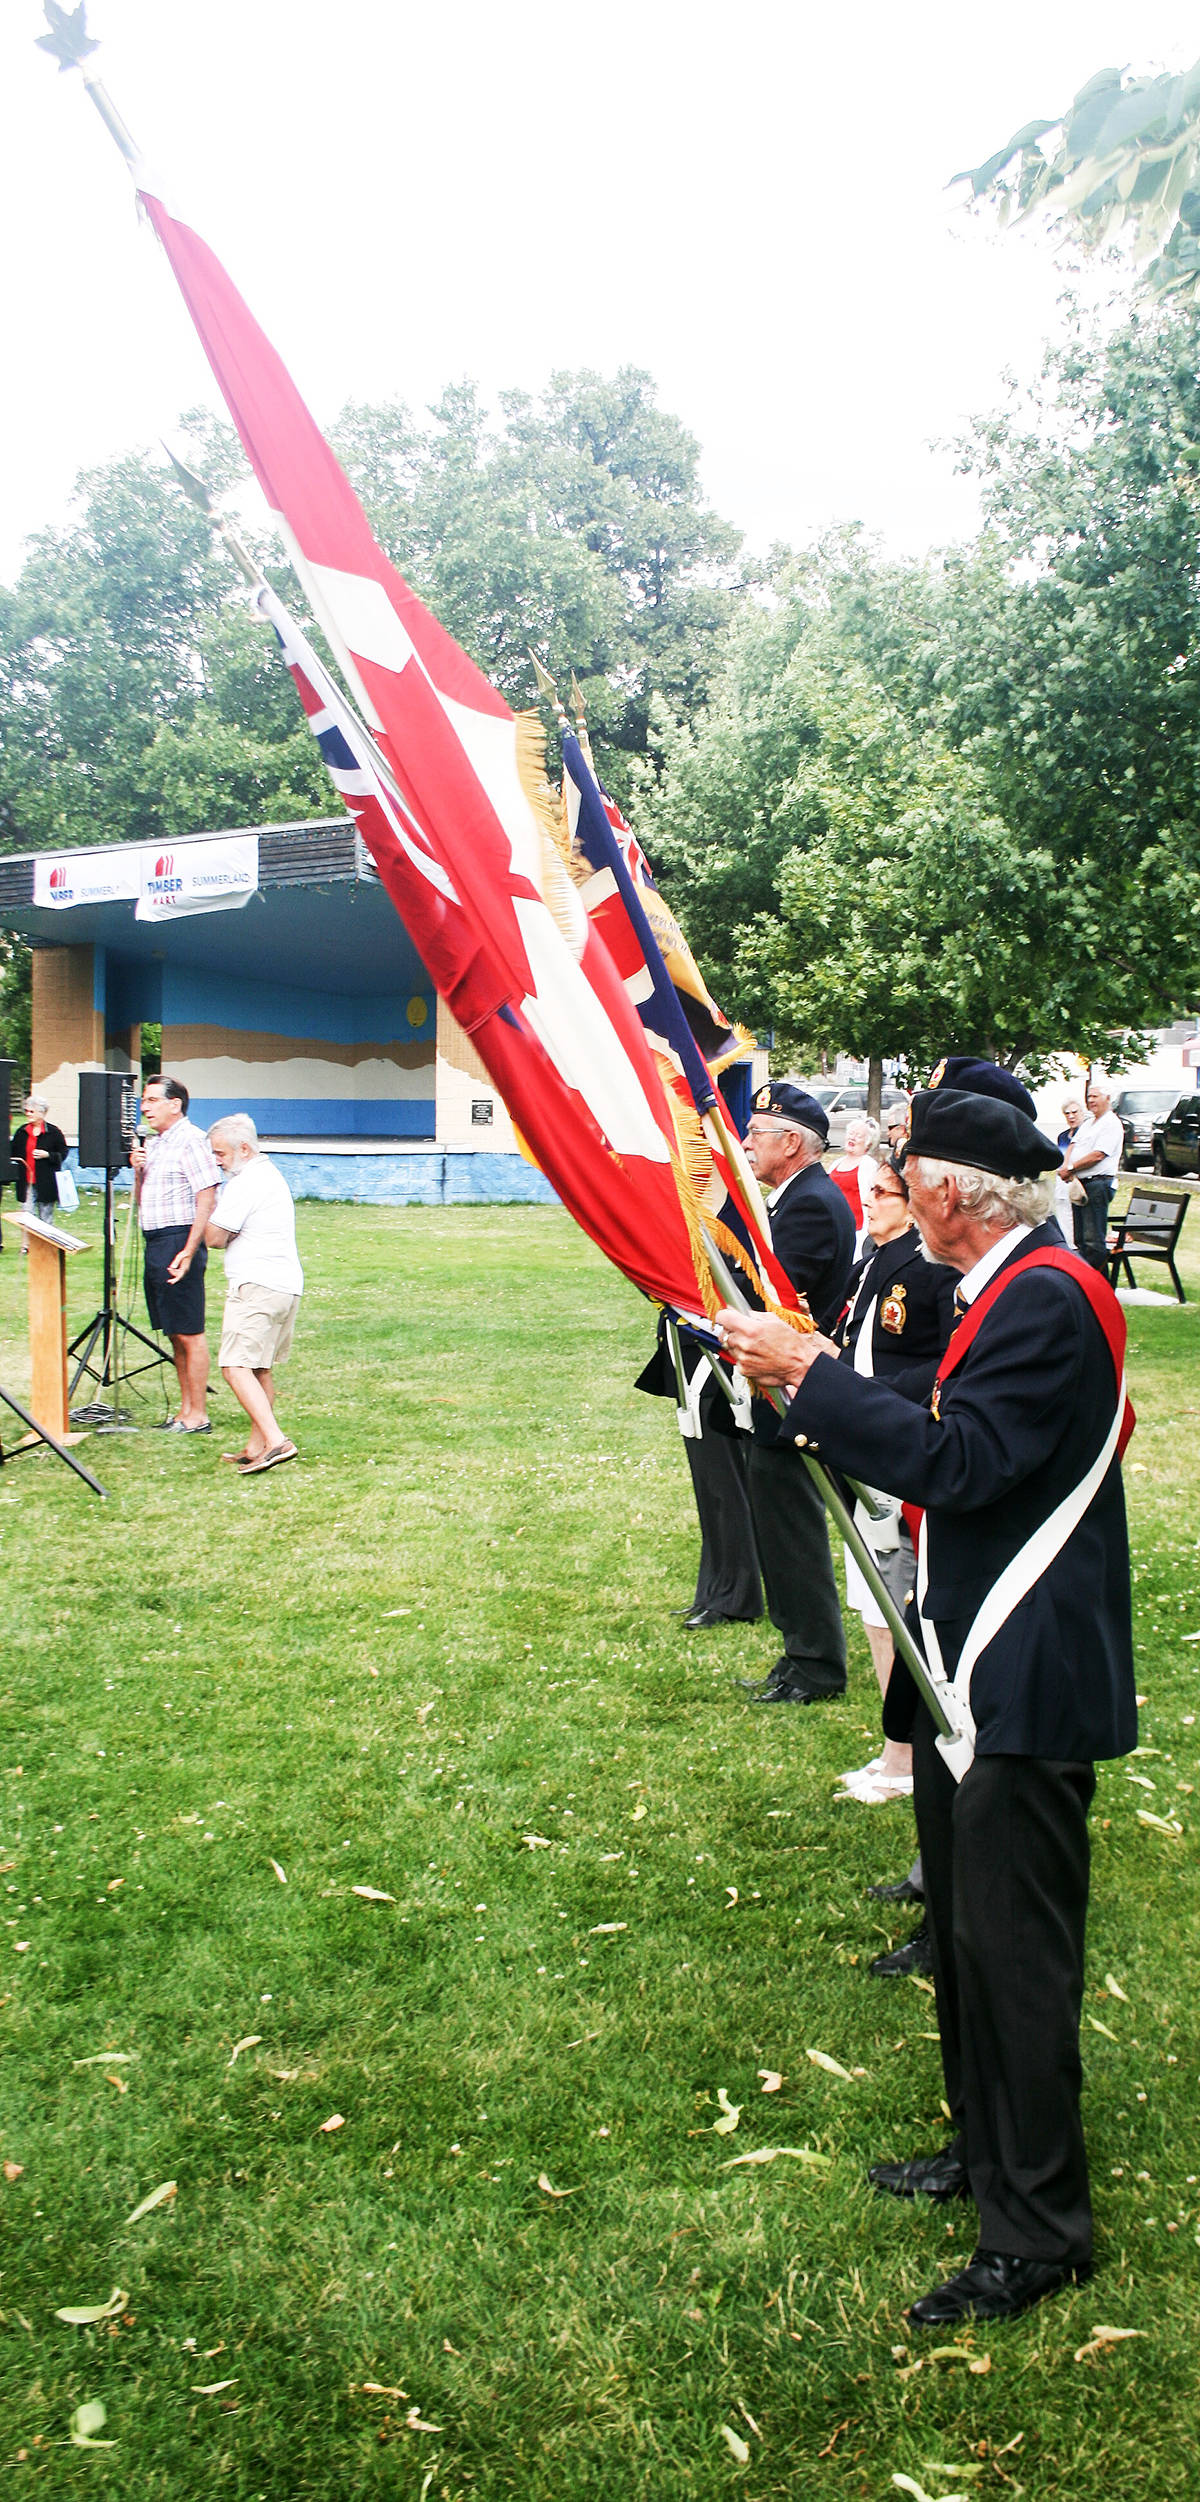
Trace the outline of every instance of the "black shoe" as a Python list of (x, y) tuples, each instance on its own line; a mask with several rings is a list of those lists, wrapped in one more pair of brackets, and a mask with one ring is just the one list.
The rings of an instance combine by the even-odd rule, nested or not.
[(825, 1701), (841, 1699), (846, 1689), (814, 1691), (800, 1684), (768, 1681), (766, 1685), (748, 1696), (751, 1704), (817, 1704)]
[(873, 1959), (868, 1966), (868, 1972), (874, 1977), (904, 1977), (908, 1975), (931, 1976), (933, 1969), (932, 1946), (928, 1924), (924, 1922), (904, 1944)]
[(1071, 2283), (1084, 2283), (1094, 2273), (1091, 2260), (1074, 2262), (1033, 2259), (979, 2248), (966, 2268), (913, 2304), (906, 2315), (917, 2328), (951, 2328), (971, 2318), (998, 2319), (1016, 2316)]
[(910, 1876), (906, 1875), (901, 1880), (874, 1884), (866, 1888), (866, 1898), (873, 1900), (902, 1904), (910, 1903), (924, 1905), (924, 1892), (914, 1885)]
[(683, 1617), (683, 1629), (690, 1631), (702, 1630), (730, 1623), (736, 1620), (709, 1608), (694, 1609)]
[(904, 2199), (927, 2197), (938, 2204), (967, 2196), (969, 2190), (968, 2175), (962, 2159), (951, 2147), (934, 2154), (914, 2157), (904, 2162), (876, 2162), (869, 2167), (868, 2180), (877, 2191)]

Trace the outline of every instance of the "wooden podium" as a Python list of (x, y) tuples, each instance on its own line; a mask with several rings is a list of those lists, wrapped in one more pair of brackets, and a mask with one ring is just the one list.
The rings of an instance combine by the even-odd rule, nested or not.
[(14, 1211), (15, 1222), (24, 1232), (28, 1246), (28, 1321), (31, 1364), (30, 1410), (38, 1426), (60, 1443), (70, 1440), (67, 1375), (66, 1255), (89, 1247), (80, 1239), (20, 1208)]

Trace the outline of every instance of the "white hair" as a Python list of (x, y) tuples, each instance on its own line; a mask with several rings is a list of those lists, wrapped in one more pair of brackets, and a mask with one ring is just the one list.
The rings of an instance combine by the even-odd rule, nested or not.
[(848, 1150), (851, 1134), (857, 1131), (865, 1133), (866, 1143), (861, 1152), (870, 1154), (879, 1141), (881, 1133), (879, 1123), (866, 1114), (856, 1114), (851, 1117), (846, 1126), (846, 1144)]
[(31, 1091), (25, 1099), (27, 1107), (32, 1107), (37, 1111), (43, 1114), (48, 1113), (48, 1105), (45, 1099)]
[(1034, 1179), (999, 1175), (975, 1167), (921, 1154), (907, 1158), (906, 1169), (910, 1174), (914, 1164), (919, 1165), (921, 1180), (934, 1184), (943, 1179), (952, 1179), (957, 1186), (959, 1203), (965, 1215), (998, 1230), (1024, 1223), (1032, 1227), (1045, 1222), (1053, 1205), (1056, 1176), (1053, 1171)]
[(232, 1146), (242, 1146), (255, 1154), (259, 1153), (257, 1129), (252, 1117), (245, 1113), (235, 1113), (220, 1118), (211, 1125), (207, 1133), (210, 1142), (218, 1138), (223, 1138)]

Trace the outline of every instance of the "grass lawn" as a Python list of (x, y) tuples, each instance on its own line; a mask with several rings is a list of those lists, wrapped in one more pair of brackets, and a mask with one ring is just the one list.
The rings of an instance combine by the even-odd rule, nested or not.
[[(1200, 2102), (1200, 1641), (1195, 1426), (1200, 1400), (1200, 1308), (1131, 1311), (1131, 1385), (1141, 1422), (1129, 1456), (1143, 1752), (1100, 1773), (1084, 2049), (1100, 2272), (1021, 2322), (935, 2347), (906, 2336), (902, 2307), (968, 2254), (974, 2210), (909, 2209), (869, 2194), (866, 2162), (938, 2143), (941, 2085), (928, 1989), (866, 1978), (868, 1958), (909, 1928), (863, 1895), (909, 1864), (910, 1813), (834, 1803), (834, 1775), (871, 1752), (878, 1721), (865, 1641), (855, 1633), (849, 1699), (819, 1712), (750, 1711), (733, 1681), (774, 1659), (769, 1629), (682, 1635), (669, 1611), (692, 1594), (697, 1538), (672, 1411), (629, 1388), (652, 1337), (649, 1314), (557, 1211), (304, 1207), (299, 1213), (308, 1287), (281, 1410), (303, 1460), (247, 1485), (218, 1463), (241, 1418), (220, 1387), (211, 1438), (96, 1437), (82, 1448), (112, 1497), (102, 1506), (45, 1452), (0, 1470), (4, 1626), (0, 1691), (0, 2446), (4, 2495), (522, 2502), (888, 2496), (898, 2491), (1087, 2502), (1196, 2492)], [(12, 1228), (0, 1267), (0, 1380), (20, 1389), (24, 1278)], [(92, 1253), (70, 1267), (72, 1321), (98, 1297)], [(72, 2413), (91, 2400), (108, 2410), (94, 2449), (71, 2444)], [(114, 2296), (114, 2317), (87, 2327), (54, 2316)], [(1184, 1236), (1190, 1292), (1200, 1295), (1200, 1212)], [(1137, 2333), (1077, 2357), (1100, 2325)], [(135, 2222), (131, 2212), (165, 2181), (178, 2190)], [(742, 2116), (721, 2134), (719, 2088)]]

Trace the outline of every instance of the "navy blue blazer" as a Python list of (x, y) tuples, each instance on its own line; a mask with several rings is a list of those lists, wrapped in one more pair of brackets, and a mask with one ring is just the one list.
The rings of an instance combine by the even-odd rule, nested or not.
[[(979, 1608), (1004, 1567), (1090, 1468), (1111, 1427), (1116, 1389), (1107, 1343), (1081, 1288), (1061, 1270), (1037, 1270), (1014, 1281), (984, 1318), (967, 1354), (941, 1390), (939, 1418), (909, 1402), (884, 1383), (849, 1376), (846, 1365), (818, 1357), (790, 1407), (783, 1429), (806, 1439), (826, 1461), (927, 1510), (929, 1574), (925, 1612), (936, 1627), (946, 1669), (951, 1673)], [(1082, 1521), (978, 1659), (970, 1686), (978, 1751), (1080, 1761), (1126, 1753), (1137, 1740), (1127, 1531), (1120, 1464), (1114, 1458)], [(901, 1735), (906, 1672), (894, 1672), (885, 1725)], [(1022, 1240), (1010, 1258), (1060, 1242), (1057, 1226), (1047, 1223)]]
[[(806, 1296), (817, 1327), (825, 1332), (835, 1327), (843, 1311), (853, 1259), (856, 1230), (849, 1203), (818, 1162), (803, 1169), (789, 1181), (779, 1202), (770, 1209), (772, 1243), (778, 1260), (797, 1289)], [(788, 1439), (782, 1423), (770, 1401), (756, 1396), (752, 1404), (754, 1441), (769, 1445)]]
[(856, 1229), (848, 1201), (818, 1162), (792, 1177), (770, 1214), (772, 1241), (777, 1258), (796, 1288), (806, 1296), (818, 1328), (824, 1331), (834, 1327), (842, 1311), (853, 1260)]
[(926, 1259), (916, 1227), (911, 1225), (901, 1236), (871, 1249), (849, 1282), (857, 1304), (839, 1328), (843, 1362), (852, 1362), (868, 1311), (873, 1309), (871, 1344), (873, 1378), (887, 1382), (911, 1400), (926, 1402), (954, 1325), (954, 1297), (958, 1272)]

